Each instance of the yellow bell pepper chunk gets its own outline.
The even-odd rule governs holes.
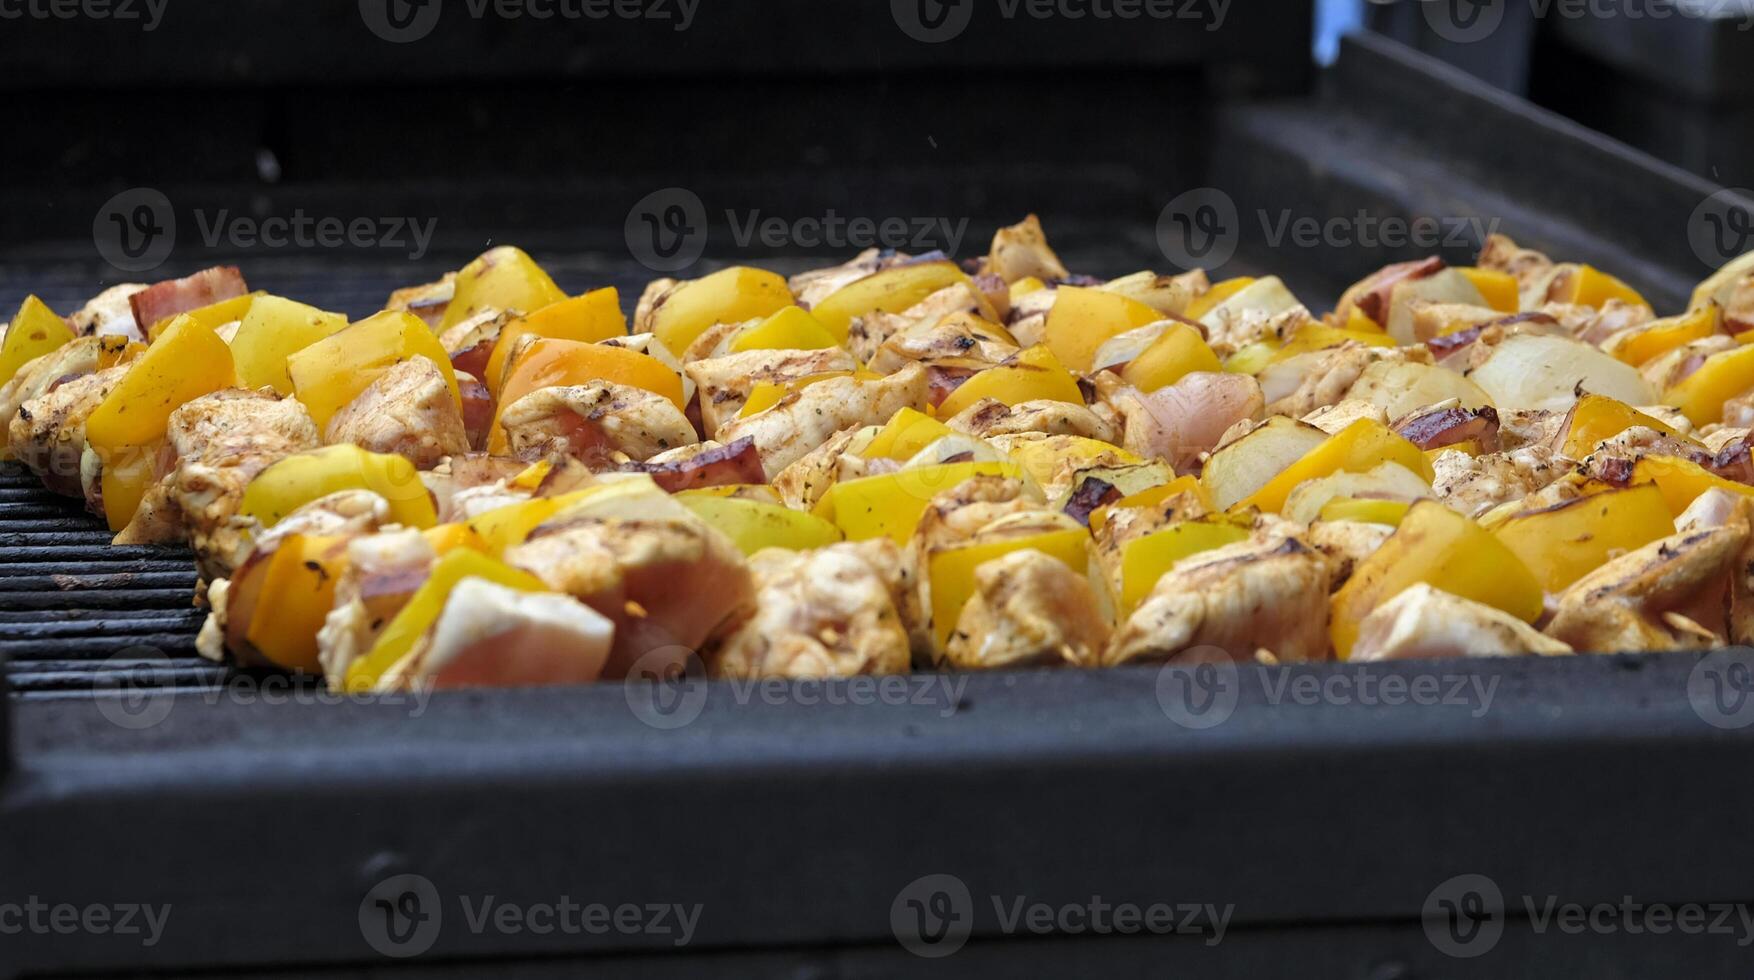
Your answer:
[[[1084,399],[1074,376],[1047,346],[1038,344],[1021,352],[1009,363],[982,371],[965,380],[938,407],[939,417],[950,418],[984,398],[993,398],[1009,406],[1032,400],[1050,400],[1084,405]]]
[[[307,345],[286,358],[286,367],[296,397],[307,407],[320,433],[326,430],[330,419],[383,374],[397,364],[414,357],[424,357],[434,363],[445,378],[458,405],[462,403],[450,358],[432,331],[418,317],[404,311],[384,311]]]
[[[499,556],[512,547],[525,541],[531,532],[565,508],[589,498],[612,484],[600,484],[553,497],[539,497],[519,503],[495,508],[470,519],[467,525],[483,545],[480,549],[491,555]]]
[[[1648,427],[1670,437],[1690,441],[1686,436],[1660,420],[1610,397],[1586,393],[1573,407],[1568,418],[1563,453],[1573,459],[1581,460],[1593,453],[1600,443],[1636,426]]]
[[[1348,660],[1358,637],[1360,623],[1371,611],[1412,585],[1423,583],[1457,596],[1486,604],[1531,623],[1543,612],[1543,591],[1537,578],[1503,542],[1471,520],[1436,501],[1424,500],[1413,503],[1394,534],[1379,548],[1357,565],[1351,578],[1331,597],[1329,634],[1339,660]]]
[[[185,315],[172,322],[157,341],[151,344],[86,420],[87,441],[103,455],[153,443],[165,437],[170,415],[186,402],[234,384],[236,375],[230,350],[211,328]]]
[[[156,340],[177,316],[187,316],[215,330],[228,323],[241,320],[245,317],[255,301],[266,296],[266,292],[258,291],[219,301],[187,312],[162,319],[148,327],[145,332],[149,341]]]
[[[1245,540],[1250,532],[1246,527],[1221,519],[1182,521],[1129,542],[1122,548],[1120,614],[1123,620],[1133,612],[1177,562],[1194,555]]]
[[[110,335],[98,337],[98,349],[97,370],[105,370],[119,365],[130,364],[137,359],[148,348],[147,344],[118,335]]]
[[[1387,333],[1384,327],[1362,311],[1357,305],[1348,308],[1347,321],[1338,328],[1343,331],[1371,335],[1383,335]]]
[[[731,484],[685,489],[672,495],[679,499],[694,497],[708,497],[713,498],[740,497],[778,505],[783,503],[778,493],[768,484]]]
[[[906,461],[937,440],[956,433],[946,425],[911,407],[904,407],[876,434],[859,455],[867,459],[890,459]]]
[[[1146,393],[1173,384],[1189,373],[1222,371],[1222,364],[1196,328],[1184,323],[1177,322],[1170,325],[1160,337],[1125,366],[1121,373],[1123,380]]]
[[[250,645],[267,660],[284,669],[321,674],[317,637],[334,603],[335,588],[347,566],[346,537],[293,534],[280,541],[261,572],[264,576],[245,635]]]
[[[1182,314],[1187,319],[1198,320],[1222,302],[1256,282],[1255,277],[1242,276],[1222,281],[1212,285],[1208,291],[1192,300]]]
[[[514,363],[507,366],[490,434],[488,448],[491,453],[506,453],[509,449],[508,437],[499,421],[505,410],[527,394],[543,388],[579,385],[601,380],[643,389],[668,398],[680,410],[685,410],[681,377],[655,357],[626,348],[566,340],[543,338],[529,345]]]
[[[1091,370],[1096,352],[1104,342],[1119,334],[1164,319],[1163,315],[1151,307],[1118,294],[1090,288],[1063,286],[1057,290],[1057,297],[1047,316],[1042,341],[1067,368],[1082,373]]]
[[[1646,456],[1635,462],[1631,483],[1654,483],[1661,492],[1673,515],[1679,516],[1700,495],[1708,490],[1719,489],[1754,498],[1754,487],[1718,476],[1690,461],[1674,457]]]
[[[841,527],[848,540],[857,541],[887,536],[903,546],[908,542],[933,496],[977,476],[988,475],[1017,479],[1023,476],[1023,470],[1015,464],[1000,462],[963,462],[905,469],[895,473],[867,477],[834,484],[817,503],[814,514]]]
[[[1236,505],[1235,509],[1242,510],[1252,507],[1267,512],[1278,513],[1293,490],[1306,481],[1342,472],[1363,473],[1384,462],[1395,462],[1418,474],[1428,483],[1435,477],[1429,461],[1421,450],[1386,426],[1371,419],[1359,419],[1326,440]]]
[[[676,498],[690,511],[731,539],[745,555],[752,555],[765,548],[774,547],[790,550],[806,550],[825,546],[844,540],[841,530],[833,524],[811,514],[779,505],[742,498],[693,495]]]
[[[1336,497],[1324,504],[1318,519],[1325,521],[1350,521],[1398,526],[1411,506],[1411,502],[1381,499]]]
[[[1459,267],[1458,271],[1482,294],[1490,308],[1505,313],[1517,313],[1520,307],[1520,291],[1516,277],[1508,273],[1476,267]]]
[[[430,528],[438,522],[433,500],[411,461],[400,455],[375,453],[350,444],[339,444],[285,457],[260,472],[247,486],[239,506],[239,514],[257,519],[265,529],[273,526],[297,508],[326,495],[346,490],[367,490],[387,500],[392,522],[415,528]]]
[[[1565,289],[1558,301],[1600,309],[1610,300],[1618,299],[1625,303],[1650,307],[1649,303],[1633,288],[1618,278],[1586,264],[1579,264],[1570,277],[1569,288]]]
[[[1640,366],[1659,356],[1685,344],[1710,337],[1721,329],[1721,309],[1713,303],[1687,313],[1655,322],[1644,329],[1604,348],[1607,353],[1628,364]]]
[[[1707,358],[1698,369],[1665,392],[1662,401],[1681,410],[1696,427],[1721,422],[1725,402],[1754,389],[1754,346],[1745,346],[1715,354]]]
[[[436,554],[441,556],[459,548],[467,548],[487,553],[493,552],[490,545],[474,527],[468,524],[452,522],[433,526],[421,532]]]
[[[293,383],[287,367],[287,359],[297,352],[346,328],[348,324],[346,315],[328,312],[281,297],[264,295],[253,302],[244,316],[231,345],[240,384],[247,388],[273,387],[282,396],[293,394]]]
[[[1396,347],[1396,341],[1382,330],[1360,330],[1331,328],[1315,323],[1307,323],[1296,331],[1269,359],[1269,363],[1276,363],[1297,355],[1343,345],[1348,342],[1355,342],[1374,347]]]
[[[1676,532],[1666,499],[1657,486],[1646,484],[1625,489],[1602,492],[1511,517],[1491,531],[1529,568],[1546,592],[1555,595],[1611,559]]]
[[[4,337],[0,342],[0,385],[4,385],[28,362],[53,352],[74,339],[74,333],[66,321],[56,314],[34,294],[25,299],[7,327]]]
[[[627,335],[627,325],[616,287],[606,287],[551,304],[507,323],[496,339],[481,380],[497,398],[507,357],[520,338],[532,335],[539,337],[593,343]]]
[[[541,579],[473,549],[458,549],[438,559],[426,580],[391,621],[366,655],[350,665],[345,676],[344,687],[349,693],[364,693],[373,690],[387,673],[405,658],[439,617],[453,588],[465,578],[479,578],[523,592],[549,591]]]
[[[783,382],[759,381],[752,387],[748,398],[738,413],[738,418],[746,418],[771,408],[778,404],[788,395],[823,381],[839,378],[855,377],[861,380],[877,380],[882,377],[873,372],[859,371],[830,371],[822,372]]]
[[[163,445],[163,439],[142,446],[104,452],[103,466],[100,472],[100,488],[105,519],[110,530],[118,533],[130,523],[146,493],[159,479],[156,462]]]
[[[565,299],[566,295],[530,256],[517,247],[501,246],[489,250],[459,270],[455,282],[453,296],[445,311],[439,332],[488,309],[509,312],[527,313],[539,310]]]
[[[808,312],[794,305],[778,311],[759,324],[736,337],[729,346],[730,353],[739,353],[754,350],[812,350],[833,348],[840,344],[833,334]]]
[[[976,569],[985,563],[1025,549],[1037,550],[1060,561],[1079,574],[1085,573],[1089,563],[1089,536],[1083,528],[1076,527],[990,542],[975,542],[945,549],[932,554],[928,562],[934,634],[938,649],[943,649],[955,630],[963,608],[976,592]]]
[[[769,316],[795,302],[785,278],[769,271],[747,267],[731,267],[683,284],[676,288],[654,312],[650,329],[669,351],[680,357],[700,334],[716,323],[736,323]],[[844,340],[844,326],[837,336]]]
[[[845,343],[852,319],[876,312],[901,313],[942,289],[971,280],[952,262],[945,260],[895,266],[843,286],[814,306],[810,313],[835,336],[838,343]]]
[[[526,467],[507,482],[509,487],[535,491],[552,470],[553,464],[551,460],[546,459],[535,462]]]
[[[1272,364],[1279,345],[1270,341],[1259,341],[1241,347],[1223,362],[1223,370],[1227,372],[1254,375],[1259,373]]]
[[[1011,283],[1008,288],[1009,299],[1014,303],[1022,297],[1031,293],[1038,292],[1046,288],[1045,282],[1036,276],[1026,276]]]
[[[1125,496],[1111,504],[1098,507],[1090,513],[1090,526],[1093,532],[1099,532],[1105,527],[1111,510],[1126,508],[1155,507],[1182,493],[1193,493],[1203,509],[1210,511],[1213,505],[1209,493],[1196,476],[1190,474],[1178,477],[1165,484]]]

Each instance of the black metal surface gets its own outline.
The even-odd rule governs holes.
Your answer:
[[[1747,954],[1724,941],[1539,935],[1519,912],[1491,954],[1464,961],[1436,953],[1419,919],[1433,887],[1461,872],[1488,874],[1510,895],[1556,896],[1565,901],[1746,902],[1754,844],[1732,832],[1754,801],[1744,779],[1754,733],[1709,726],[1688,698],[1697,657],[1683,655],[1389,666],[1376,672],[1409,677],[1438,672],[1496,684],[1492,708],[1275,703],[1269,693],[1288,678],[1362,677],[1356,665],[1243,672],[1237,713],[1219,727],[1196,731],[1171,722],[1152,669],[928,678],[947,686],[922,703],[811,704],[809,685],[784,685],[771,702],[725,683],[671,692],[702,713],[688,725],[653,727],[652,689],[638,685],[451,694],[392,703],[335,703],[319,690],[224,673],[188,654],[194,627],[184,556],[107,550],[93,520],[24,491],[0,499],[21,512],[1,521],[0,644],[7,646],[13,766],[0,795],[0,898],[171,903],[170,928],[153,948],[122,936],[6,935],[0,973],[281,969],[335,975],[392,973],[550,975],[1012,976],[1184,972],[1254,977],[1299,963],[1298,976],[1736,976]],[[1373,267],[1423,250],[1274,246],[1249,216],[1279,211],[1490,217],[1526,243],[1604,265],[1671,308],[1703,272],[1686,244],[1685,215],[1712,187],[1373,40],[1351,42],[1320,95],[1202,106],[1198,140],[1167,139],[1162,168],[1051,166],[997,177],[1007,192],[944,213],[981,212],[971,243],[1014,213],[987,214],[1039,184],[1051,235],[1073,266],[1111,275],[1162,263],[1153,235],[1163,205],[1196,182],[1224,191],[1244,218],[1230,272],[1273,269],[1319,306]],[[918,959],[897,946],[890,915],[903,885],[931,873],[956,874],[977,894],[1048,902],[1234,902],[1233,930],[1215,950],[1186,939],[1007,934],[989,903],[976,902],[971,945],[946,960]],[[491,894],[519,904],[557,900],[700,903],[700,932],[678,956],[663,937],[472,932],[454,900]],[[352,313],[369,312],[392,286],[456,264],[448,252],[414,263],[335,254],[244,256],[253,284]],[[538,254],[569,290],[614,282],[630,300],[650,274],[624,257],[614,223],[648,183],[632,180],[558,199],[598,217],[568,246],[559,214],[537,223]],[[368,889],[401,872],[426,876],[443,895],[447,923],[426,957],[406,963],[379,956],[360,925]],[[66,308],[89,291],[100,266],[78,242],[50,242],[0,264],[0,307],[32,288]],[[834,198],[836,173],[799,182],[807,207]],[[772,176],[703,180],[753,196]],[[954,189],[974,187],[999,168],[955,170]],[[162,274],[198,267],[210,255],[178,252]],[[937,175],[884,187],[894,203]],[[317,186],[298,192],[342,201],[355,189]],[[906,213],[929,213],[948,196],[939,187]],[[844,196],[883,182],[869,175],[844,182]],[[136,576],[59,583],[54,574]],[[29,483],[0,470],[0,494]],[[712,246],[718,263],[755,256]],[[1476,242],[1441,250],[1464,260]]]

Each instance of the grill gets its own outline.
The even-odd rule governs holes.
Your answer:
[[[1445,676],[1495,692],[1489,713],[1381,703],[1285,705],[1285,683],[1430,676],[1431,665],[1317,666],[1239,672],[1231,716],[1211,729],[1169,723],[1162,678],[1151,668],[923,678],[898,702],[833,703],[826,686],[618,685],[454,694],[402,702],[335,703],[318,689],[224,670],[193,656],[192,565],[177,550],[111,549],[96,522],[10,467],[0,470],[0,610],[11,728],[0,805],[0,900],[169,904],[172,917],[155,946],[121,934],[6,936],[0,973],[121,975],[133,970],[332,976],[347,968],[406,975],[515,975],[875,977],[906,971],[954,977],[1182,972],[1245,978],[1295,959],[1309,975],[1387,978],[1425,976],[1732,975],[1744,962],[1732,940],[1539,933],[1519,895],[1573,902],[1744,902],[1754,842],[1727,830],[1753,807],[1749,729],[1708,724],[1696,698],[1700,656],[1617,656],[1441,665]],[[1660,305],[1675,307],[1705,270],[1687,243],[1685,218],[1714,188],[1378,40],[1354,39],[1315,88],[1240,57],[1209,70],[1128,65],[1139,103],[1094,110],[1079,97],[1107,89],[1069,74],[1043,118],[1080,134],[1079,116],[1156,119],[1203,137],[1093,165],[1045,146],[1003,168],[961,158],[928,172],[804,166],[771,174],[695,173],[689,184],[712,202],[784,201],[787,214],[818,213],[868,191],[896,214],[977,213],[970,244],[1033,203],[1071,266],[1122,275],[1155,256],[1158,212],[1182,188],[1220,186],[1242,215],[1488,216],[1525,243],[1619,271]],[[620,227],[629,203],[658,184],[614,175],[591,187],[471,183],[393,188],[403,212],[508,216],[565,289],[614,283],[628,303],[650,274],[587,230]],[[464,229],[419,262],[242,255],[252,284],[355,314],[371,311],[392,285],[458,265],[486,239]],[[1221,945],[1184,935],[1100,935],[1056,926],[1043,936],[1005,923],[1011,902],[1087,906],[1093,895],[1109,905],[1196,902],[1235,906]],[[483,896],[527,910],[559,901],[699,905],[700,920],[684,949],[659,932],[541,933],[471,925]],[[1242,219],[1226,274],[1272,268],[1302,295],[1330,299],[1362,272],[1410,253],[1388,246],[1301,246]],[[1444,956],[1423,921],[1444,882],[1464,873],[1488,875],[1507,899],[1501,938],[1477,960]],[[85,248],[0,262],[0,306],[31,288],[65,306],[100,274]],[[946,958],[917,958],[897,938],[935,932],[908,899],[937,902],[933,875],[951,876],[969,895],[936,925],[966,924],[968,944]],[[275,190],[277,209],[345,200],[359,191],[339,179]],[[844,252],[769,254],[758,247],[707,255],[797,269]],[[176,256],[158,275],[180,274],[228,255]],[[105,194],[70,192],[65,206],[89,215]],[[1434,251],[1465,263],[1477,242],[1445,241]]]

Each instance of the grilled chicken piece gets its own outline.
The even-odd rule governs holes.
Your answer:
[[[319,447],[316,429],[303,404],[292,398],[279,398],[269,388],[256,391],[229,389],[196,398],[172,412],[165,437],[170,463],[168,475],[148,491],[132,522],[115,538],[118,544],[140,544],[174,540],[186,534],[204,579],[229,578],[250,550],[250,527],[234,519],[246,486],[263,469],[288,455]]]
[[[1478,267],[1510,274],[1517,278],[1521,288],[1525,290],[1536,284],[1544,284],[1551,276],[1556,264],[1542,252],[1521,247],[1512,239],[1504,235],[1495,233],[1488,236],[1476,261]],[[1524,304],[1525,309],[1538,307],[1540,303]]]
[[[388,299],[384,308],[389,311],[406,311],[414,314],[435,331],[443,321],[447,309],[455,293],[456,272],[448,272],[439,281],[395,290]]]
[[[318,635],[319,660],[331,690],[341,689],[351,663],[368,653],[382,632],[428,577],[437,556],[429,541],[416,529],[404,528],[361,536],[347,543],[347,564],[336,586],[334,605]]]
[[[1088,579],[1055,558],[1030,548],[981,564],[975,571],[976,592],[964,607],[945,650],[945,660],[956,669],[991,669],[1037,665],[1097,666],[1111,629]]]
[[[753,438],[768,477],[773,477],[842,430],[867,425],[882,425],[904,407],[926,410],[928,379],[925,368],[913,364],[894,374],[875,381],[862,381],[852,377],[823,380],[789,394],[773,407],[723,426],[715,436],[726,443],[745,437]]]
[[[1754,640],[1748,619],[1754,615],[1748,578],[1750,530],[1745,511],[1737,519],[1716,527],[1693,526],[1614,559],[1576,582],[1558,597],[1556,612],[1544,632],[1578,650],[1603,652],[1662,651],[1709,648]]]
[[[1000,229],[993,238],[988,256],[982,262],[981,271],[995,274],[1007,283],[1033,276],[1048,283],[1069,278],[1069,272],[1048,244],[1039,220],[1035,214],[1029,214],[1022,222]]]
[[[1654,358],[1639,367],[1639,374],[1651,387],[1653,391],[1661,392],[1685,379],[1701,367],[1706,359],[1712,355],[1735,349],[1739,346],[1732,337],[1718,334],[1684,344]]]
[[[1654,314],[1650,308],[1641,304],[1630,304],[1618,299],[1610,299],[1600,308],[1571,304],[1549,302],[1542,306],[1541,312],[1555,319],[1563,330],[1576,339],[1595,345],[1600,345],[1616,333],[1635,330],[1653,322]]]
[[[729,445],[712,441],[681,447],[661,453],[642,463],[630,463],[623,466],[624,471],[646,473],[661,488],[671,493],[700,488],[765,483],[765,477],[760,458],[752,439],[745,438]]]
[[[1422,583],[1411,586],[1370,613],[1359,625],[1359,633],[1349,659],[1358,662],[1527,654],[1560,655],[1573,652],[1567,644],[1544,635],[1517,618],[1492,607],[1441,591]]]
[[[808,271],[791,277],[788,282],[789,287],[800,306],[808,310],[843,287],[889,267],[907,262],[911,259],[906,254],[886,249],[871,248],[863,251],[850,260],[840,265]]]
[[[426,358],[414,357],[392,366],[331,418],[324,436],[328,444],[352,443],[370,451],[406,456],[419,468],[430,468],[447,456],[469,452],[469,444],[461,411],[441,370]]]
[[[128,299],[141,340],[149,329],[162,320],[225,300],[244,296],[249,290],[241,272],[234,266],[218,266],[201,271],[184,278],[159,282],[129,295]]]
[[[441,524],[470,518],[494,506],[519,502],[533,496],[531,488],[508,486],[508,482],[532,465],[526,461],[506,456],[493,456],[483,453],[451,455],[435,468],[419,472],[422,483],[433,496]],[[550,477],[563,467],[556,465],[549,471]]]
[[[1353,521],[1330,521],[1322,520],[1309,525],[1308,540],[1327,560],[1329,565],[1331,589],[1337,590],[1349,579],[1357,565],[1377,550],[1396,531],[1393,526]]]
[[[1576,463],[1542,446],[1529,446],[1511,451],[1471,456],[1456,450],[1440,452],[1432,463],[1436,477],[1433,483],[1433,494],[1453,509],[1471,517],[1476,517],[1501,504],[1520,499],[1549,485],[1575,467]]]
[[[911,662],[910,639],[903,610],[909,608],[913,584],[902,571],[904,564],[900,548],[888,538],[855,543],[841,543],[802,553],[768,548],[751,558],[750,567],[755,579],[755,603],[749,616],[736,624],[709,653],[709,669],[716,676],[743,678],[768,677],[819,677],[907,673]]]
[[[686,373],[695,382],[699,397],[701,419],[706,436],[712,439],[720,428],[736,418],[757,382],[785,383],[818,374],[855,370],[859,366],[846,351],[839,348],[820,350],[754,350],[696,361],[687,365]]]
[[[1369,366],[1382,361],[1403,361],[1408,359],[1404,351],[1398,348],[1369,347],[1355,342],[1349,342],[1341,346],[1295,356],[1272,367],[1261,375],[1261,388],[1266,401],[1265,414],[1302,418],[1321,408],[1333,405],[1343,400]]]
[[[1010,407],[992,398],[983,398],[945,422],[952,429],[979,438],[1021,433],[1080,436],[1110,443],[1119,443],[1121,430],[1120,421],[1114,409],[1102,402],[1090,407],[1049,400],[1029,400]]]
[[[841,478],[843,456],[861,431],[859,427],[850,427],[835,434],[822,444],[786,467],[771,479],[771,484],[786,505],[799,510],[811,510],[832,485]]]
[[[639,388],[605,381],[594,381],[582,385],[542,388],[523,396],[504,410],[501,418],[512,454],[529,460],[563,455],[578,460],[595,471],[615,470],[628,460],[643,461],[666,451],[698,442],[698,437],[684,414],[668,398]]]
[[[1097,376],[1097,395],[1119,412],[1124,424],[1122,448],[1141,457],[1164,459],[1183,475],[1194,471],[1203,454],[1212,451],[1233,424],[1262,419],[1263,396],[1257,382],[1245,374],[1192,372],[1171,385],[1146,393],[1120,382],[1114,375],[1106,373]]]
[[[754,582],[743,556],[729,540],[662,496],[648,502],[653,518],[637,520],[563,515],[537,528],[524,543],[507,551],[506,562],[534,573],[555,590],[571,594],[609,618],[615,625],[614,645],[602,676],[615,680],[635,672],[642,676],[680,669],[718,627],[754,599]]]
[[[1564,442],[1559,433],[1563,432],[1569,421],[1568,413],[1534,409],[1499,412],[1498,438],[1500,451],[1507,452],[1537,445],[1550,447],[1557,441]]]
[[[970,373],[1000,364],[1019,353],[1020,349],[971,316],[952,315],[939,318],[922,318],[889,335],[868,362],[869,369],[881,373],[890,373],[911,362],[966,370]]]
[[[52,385],[41,395],[23,403],[9,425],[9,447],[19,460],[39,476],[47,490],[76,498],[82,496],[80,477],[86,420],[127,372],[128,368],[120,365],[105,370],[83,375]]]
[[[403,660],[385,672],[379,683],[380,689],[513,687],[592,682],[598,679],[611,649],[614,626],[606,617],[568,595],[524,592],[477,578],[464,578],[453,587],[437,620]]]
[[[922,555],[969,541],[995,523],[1021,515],[1059,516],[1028,496],[1021,480],[982,474],[934,495],[913,532],[912,543]]]
[[[927,331],[943,319],[959,314],[986,318],[1009,308],[1009,297],[996,277],[982,276],[974,280],[974,288],[963,282],[940,290],[899,314],[877,312],[854,318],[849,325],[846,349],[861,361],[869,362],[878,357],[882,346],[893,338],[915,331]]]
[[[1306,307],[1298,306],[1270,316],[1258,307],[1236,310],[1224,309],[1216,312],[1216,322],[1206,324],[1207,343],[1222,359],[1249,344],[1265,340],[1285,340],[1302,327],[1314,321]]]
[[[144,330],[150,326],[136,323],[130,297],[149,288],[146,284],[129,283],[116,285],[101,292],[68,318],[70,324],[78,336],[121,336],[134,341],[145,340]]]
[[[1041,342],[1045,332],[1046,319],[1057,297],[1057,290],[1051,287],[1024,294],[1013,304],[1003,323],[1021,346],[1026,348]]]
[[[97,371],[101,341],[93,337],[76,339],[52,352],[27,362],[0,389],[0,449],[10,448],[10,425],[26,402],[42,397],[55,384]]]
[[[1259,650],[1267,650],[1283,663],[1327,659],[1330,568],[1324,556],[1297,538],[1267,534],[1187,558],[1164,576],[1113,637],[1103,656],[1104,664],[1213,659],[1219,652],[1239,662],[1250,661]]]

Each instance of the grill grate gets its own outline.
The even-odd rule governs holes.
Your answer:
[[[22,465],[0,463],[0,544],[6,559],[0,566],[0,656],[11,692],[18,697],[62,697],[135,687],[210,688],[225,679],[225,669],[195,655],[194,640],[206,613],[191,603],[197,577],[190,552],[181,547],[110,546],[111,534],[76,501],[50,494]]]

